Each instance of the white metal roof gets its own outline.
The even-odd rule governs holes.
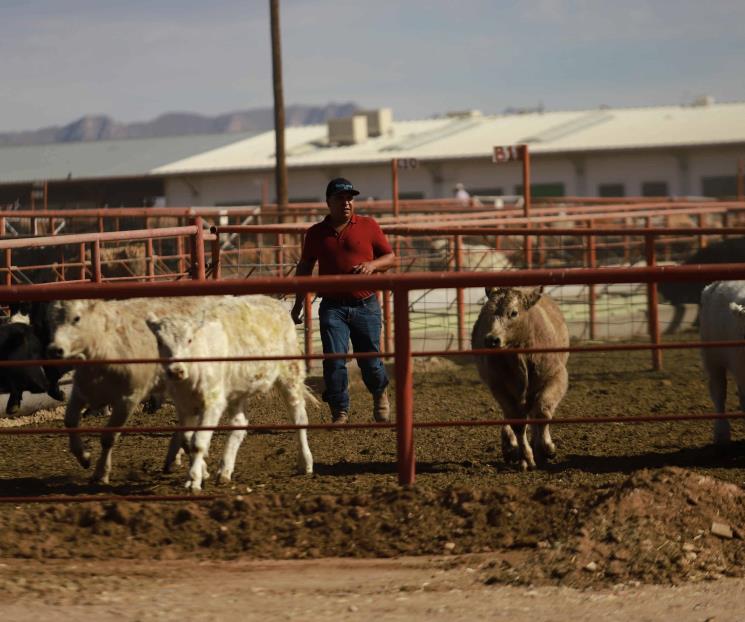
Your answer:
[[[163,165],[191,155],[246,138],[247,134],[220,134],[216,135],[198,135],[158,138],[115,140],[20,146],[6,146],[0,148],[0,183],[7,184],[47,180],[137,177],[151,175],[151,171]]]
[[[357,164],[387,161],[394,157],[410,157],[424,160],[491,156],[492,146],[528,143],[534,154],[703,145],[745,144],[745,102],[696,106],[676,106],[618,109],[604,109],[436,119],[395,122],[392,136],[372,138],[359,145],[330,147],[327,143],[327,129],[325,125],[288,128],[285,136],[288,167],[334,164]],[[165,174],[274,167],[274,133],[268,132],[239,142],[162,166],[156,172]]]
[[[745,102],[719,104],[569,111],[432,119],[394,122],[392,135],[368,139],[365,143],[349,146],[328,146],[327,125],[287,127],[285,137],[288,167],[297,167],[385,162],[394,157],[440,160],[455,158],[489,157],[493,146],[528,143],[533,154],[713,145],[745,144]],[[0,183],[45,179],[86,178],[208,173],[218,171],[270,169],[274,166],[274,131],[249,136],[233,135],[201,136],[0,148]]]

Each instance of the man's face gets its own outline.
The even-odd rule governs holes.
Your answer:
[[[352,216],[354,208],[354,196],[350,193],[338,193],[327,197],[327,203],[332,219],[336,221],[348,220]]]

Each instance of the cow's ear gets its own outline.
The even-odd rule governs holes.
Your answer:
[[[497,292],[498,288],[496,287],[487,287],[489,286],[485,287],[485,293],[488,299],[491,299],[493,295]]]
[[[540,286],[523,295],[523,305],[526,310],[530,308],[538,302],[542,295],[543,291],[543,286]]]
[[[149,312],[145,320],[148,327],[153,333],[157,333],[161,326],[159,318],[152,312]]]

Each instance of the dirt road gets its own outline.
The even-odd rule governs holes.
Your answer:
[[[357,560],[271,561],[267,562],[109,561],[42,562],[23,560],[0,561],[0,607],[7,622],[36,622],[40,620],[95,620],[99,622],[131,620],[302,620],[310,622],[336,620],[502,620],[533,622],[566,620],[619,621],[733,622],[745,620],[745,579],[730,579],[685,584],[677,587],[619,585],[612,589],[586,590],[552,587],[513,587],[483,584],[477,568],[486,558],[406,558],[394,560]]]

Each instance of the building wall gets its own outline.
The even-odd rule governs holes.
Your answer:
[[[745,155],[742,149],[730,148],[671,149],[601,153],[534,155],[531,160],[531,184],[545,187],[561,183],[565,195],[598,196],[602,185],[621,187],[625,196],[639,196],[644,194],[645,182],[663,182],[667,187],[667,193],[674,196],[703,194],[703,178],[708,177],[735,175],[737,158]],[[520,194],[522,183],[522,163],[495,164],[485,158],[419,162],[415,167],[403,166],[398,168],[399,196],[415,198],[440,198],[453,196],[454,185],[460,182],[473,194]],[[262,202],[262,183],[268,183],[268,198],[272,202],[276,201],[274,178],[271,171],[180,176],[166,179],[165,188],[168,206],[256,205]],[[331,165],[288,169],[288,195],[291,202],[306,201],[322,201],[328,180],[337,176],[347,177],[362,192],[359,198],[390,199],[392,192],[391,163],[370,165]]]

